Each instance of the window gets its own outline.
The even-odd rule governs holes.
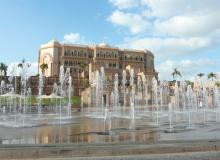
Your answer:
[[[77,56],[77,51],[75,49],[74,54],[74,56]]]
[[[83,51],[80,51],[80,57],[84,56],[83,55]]]
[[[65,60],[64,63],[64,65],[68,65],[68,61]]]

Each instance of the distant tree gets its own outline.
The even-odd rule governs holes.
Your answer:
[[[23,64],[25,63],[25,59],[22,59],[20,63],[19,62],[18,67],[23,68]]]
[[[41,70],[43,74],[44,76],[45,74],[45,70],[49,69],[48,68],[48,64],[44,63],[43,62],[40,66]]]
[[[208,77],[208,79],[212,79],[212,81],[217,78],[217,74],[212,72],[211,72],[207,75]]]
[[[0,65],[1,76],[2,75],[3,75],[4,66],[5,64],[1,62]]]
[[[87,65],[87,63],[83,62],[79,64],[79,66],[83,71],[84,73],[85,71],[85,69]]]
[[[25,63],[26,63],[25,59],[22,59],[21,61],[17,66],[23,69]],[[32,65],[28,63],[27,66],[30,67]]]
[[[178,68],[174,68],[172,73],[171,74],[173,78],[174,81],[177,77],[177,76],[182,77],[181,73],[179,73],[181,72],[176,69]]]
[[[84,62],[82,62],[79,64],[78,71],[78,80],[79,78],[79,74],[80,76],[79,69],[82,69],[82,72],[85,76],[85,68],[86,68],[88,64]],[[84,77],[83,75],[83,79],[84,81]]]
[[[112,80],[108,77],[106,79],[106,83],[108,84],[112,84]]]
[[[83,82],[83,86],[86,88],[90,87],[90,84],[88,79],[85,79]]]
[[[201,79],[204,75],[204,73],[198,73],[197,76]]]
[[[220,88],[220,81],[218,81],[214,84],[219,88]]]
[[[189,80],[185,80],[185,81],[188,87],[188,85],[189,85],[193,86],[193,82],[192,82]]]
[[[0,65],[0,69],[2,75],[2,72],[4,77],[6,80],[8,66],[5,64],[1,62]]]
[[[78,67],[78,76],[77,74],[78,78],[78,87],[80,83],[80,70],[81,68],[83,72],[85,72],[85,67],[88,65],[84,62],[82,62],[79,64],[78,65],[77,69]],[[80,90],[79,88],[78,93],[80,96]],[[84,75],[83,77],[83,82],[84,80]],[[83,74],[84,74],[85,73],[83,73]]]

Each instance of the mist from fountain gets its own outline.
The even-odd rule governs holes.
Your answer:
[[[205,82],[204,81],[200,83],[201,87],[199,88],[193,88],[192,85],[186,85],[186,81],[180,81],[173,84],[175,85],[171,85],[172,83],[165,81],[160,81],[155,78],[152,78],[152,90],[148,90],[148,87],[146,77],[144,74],[138,75],[135,77],[134,69],[132,68],[128,71],[130,71],[129,86],[126,85],[127,81],[127,77],[126,70],[122,71],[121,79],[119,79],[118,73],[114,75],[114,80],[112,84],[112,91],[110,86],[109,99],[110,107],[107,114],[111,117],[126,118],[132,119],[131,121],[135,122],[135,119],[144,119],[148,117],[154,121],[153,125],[158,125],[163,123],[166,118],[170,125],[169,127],[173,132],[174,125],[179,123],[177,122],[187,123],[187,128],[195,128],[198,121],[198,115],[202,115],[204,123],[207,119],[207,114],[213,114],[217,115],[219,106],[219,89],[216,87],[212,90],[204,87]],[[95,84],[96,93],[95,100],[100,102],[98,97],[104,96],[100,92],[99,84]],[[102,117],[103,112],[96,112],[96,117]],[[100,82],[100,76],[96,76],[95,82]],[[119,102],[123,102],[123,108],[121,108]],[[216,107],[210,107],[210,98],[212,101],[212,106]],[[103,118],[104,116],[104,120],[106,116],[106,109]],[[96,75],[99,75],[99,71],[96,71]],[[98,105],[93,106],[98,108]],[[148,99],[149,95],[152,97]],[[209,119],[212,117],[208,115]],[[104,103],[103,99],[101,103]],[[175,119],[172,119],[174,115]]]
[[[177,82],[173,85],[165,81],[160,81],[155,78],[150,78],[143,74],[136,74],[133,68],[130,69],[129,75],[127,75],[127,71],[123,69],[121,77],[120,73],[116,73],[113,78],[113,83],[107,85],[106,80],[105,72],[103,67],[102,67],[93,74],[93,79],[90,80],[91,86],[91,109],[90,114],[82,114],[79,116],[93,116],[93,118],[103,118],[106,124],[111,127],[111,120],[113,117],[131,119],[131,124],[135,124],[136,119],[146,119],[152,121],[152,125],[162,125],[164,121],[169,122],[169,130],[173,131],[178,123],[187,123],[187,128],[192,128],[196,127],[198,120],[198,115],[202,115],[204,123],[209,120],[213,120],[215,114],[216,119],[220,112],[220,101],[219,88],[215,87],[205,87],[205,82],[200,83],[201,86],[196,88],[191,85],[186,85],[185,81]],[[44,87],[44,77],[41,73],[39,76],[38,97],[38,103],[36,106],[32,106],[31,100],[32,96],[31,89],[27,82],[29,77],[27,64],[24,64],[20,74],[21,78],[21,90],[19,96],[16,92],[15,78],[17,73],[16,67],[13,69],[12,74],[9,78],[9,84],[7,84],[3,81],[1,81],[0,90],[0,101],[1,115],[0,117],[2,121],[0,125],[19,127],[31,126],[45,124],[54,124],[58,123],[57,120],[61,123],[68,123],[67,120],[72,118],[72,91],[73,93],[72,79],[69,68],[60,67],[59,80],[58,86],[55,82],[53,87],[53,91],[51,95],[44,95],[43,89]],[[51,106],[45,106],[44,101],[45,97],[49,99],[53,102]],[[83,103],[83,96],[82,99],[82,111],[87,108]],[[147,79],[151,80],[151,90],[147,88],[150,83]],[[175,115],[176,119],[172,119]]]
[[[148,108],[148,89],[146,77],[143,73],[142,77],[142,81],[143,91],[143,97],[144,101],[143,99],[143,105],[145,105],[144,110],[147,111],[145,110],[149,111]]]
[[[112,99],[114,99],[113,104],[113,112],[117,112],[120,111],[119,104],[119,100],[118,85],[118,75],[116,72],[114,79],[114,93],[113,94],[114,98]]]
[[[41,72],[40,71],[39,78],[38,93],[38,115],[41,115],[42,111],[42,102],[43,88],[43,84],[44,86],[43,81],[43,76]]]
[[[127,96],[126,91],[127,75],[126,70],[123,70],[122,75],[122,83],[123,97],[123,105],[124,103],[123,108],[124,112],[125,111],[126,103],[127,105],[126,96]]]
[[[0,124],[1,125],[13,127],[25,127],[45,124],[50,123],[57,123],[57,117],[59,120],[63,119],[67,119],[62,123],[70,123],[66,120],[72,118],[71,114],[72,110],[71,100],[72,96],[72,79],[68,68],[66,74],[64,74],[64,68],[62,65],[59,70],[61,71],[59,81],[60,79],[60,87],[55,82],[53,89],[52,95],[43,95],[44,81],[44,77],[40,72],[39,76],[38,95],[36,98],[37,105],[32,106],[32,93],[31,88],[28,84],[29,76],[29,63],[22,63],[22,67],[20,67],[20,84],[21,88],[20,89],[20,94],[16,94],[15,88],[17,88],[17,79],[18,69],[14,66],[10,74],[9,79],[9,84],[7,84],[3,81],[1,81],[0,88],[0,109],[2,121]],[[51,106],[43,106],[43,99],[48,99],[52,102]],[[62,113],[65,109],[65,114],[63,117]]]

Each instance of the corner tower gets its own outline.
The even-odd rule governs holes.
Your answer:
[[[44,63],[48,65],[48,70],[47,68],[44,72],[44,74],[46,77],[55,76],[59,74],[59,58],[61,54],[61,45],[58,41],[54,40],[52,40],[46,44],[42,45],[39,50],[38,68],[38,73],[40,73],[42,71],[40,67],[42,63],[43,64]]]

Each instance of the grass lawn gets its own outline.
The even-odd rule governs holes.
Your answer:
[[[47,106],[51,106],[57,104],[61,103],[59,102],[67,104],[69,100],[67,99],[69,98],[64,98],[62,99],[42,99],[42,105]],[[75,96],[71,97],[71,103],[73,107],[79,107],[81,103],[81,99],[80,96]],[[37,97],[38,96],[30,96],[32,97],[28,99],[28,104],[32,103],[31,104],[32,106],[37,105],[38,105],[38,101],[39,101]],[[10,97],[4,98],[1,97],[0,100],[1,105],[4,105],[8,102],[6,101],[13,103],[15,103],[15,99],[14,98],[14,102],[9,101],[11,100],[5,100],[9,98]],[[16,102],[19,106],[19,98],[16,98]]]

